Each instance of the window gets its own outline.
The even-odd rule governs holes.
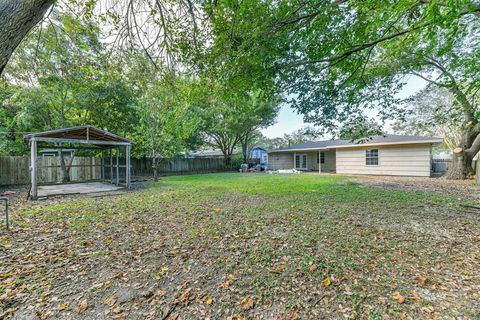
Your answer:
[[[317,165],[320,162],[322,164],[326,163],[325,162],[325,153],[323,152],[319,152],[321,153],[317,153]]]
[[[305,154],[296,154],[295,159],[295,168],[298,169],[307,169],[307,155]]]
[[[378,165],[379,163],[379,150],[377,149],[367,149],[366,152],[366,165]]]

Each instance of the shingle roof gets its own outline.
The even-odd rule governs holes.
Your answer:
[[[309,149],[318,149],[332,147],[332,148],[339,147],[357,146],[375,144],[388,144],[411,143],[419,143],[423,142],[428,143],[439,143],[443,140],[441,138],[433,137],[418,136],[398,135],[380,135],[367,138],[360,141],[343,140],[339,139],[335,140],[327,140],[311,142],[285,147],[281,147],[277,149],[271,151],[271,152],[282,151],[294,150]]]

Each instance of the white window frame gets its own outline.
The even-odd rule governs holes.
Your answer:
[[[365,166],[369,167],[372,166],[379,166],[380,164],[380,149],[376,148],[368,148],[370,149],[365,149]],[[377,150],[377,163],[375,164],[369,164],[367,163],[367,159],[374,159],[374,157],[368,157],[367,152],[373,150]]]
[[[308,154],[304,153],[297,153],[296,152],[294,161],[295,169],[300,170],[307,170],[308,166]],[[301,166],[303,162],[302,159],[303,161],[302,157],[305,157],[305,167]],[[300,166],[297,166],[297,163],[296,158],[299,157],[299,162]]]

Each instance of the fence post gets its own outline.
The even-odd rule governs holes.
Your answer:
[[[32,137],[31,142],[31,197],[33,200],[37,199],[37,181],[36,168],[37,148],[37,142]]]

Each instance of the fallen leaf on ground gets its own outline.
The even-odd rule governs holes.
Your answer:
[[[116,300],[115,298],[116,298],[114,294],[104,299],[103,303],[106,305],[113,306],[111,305],[115,304]]]
[[[309,267],[309,271],[313,272],[314,271],[318,268],[317,267],[315,264],[311,264]]]
[[[186,302],[190,297],[191,295],[192,288],[187,288],[181,295],[181,296],[173,301],[173,304],[178,304]]]
[[[232,274],[231,274],[227,276],[227,280],[224,282],[220,284],[220,287],[224,289],[228,288],[231,283],[235,280],[235,276]]]
[[[154,292],[153,293],[153,289],[150,289],[146,290],[146,291],[142,293],[143,297],[148,298],[152,296],[153,296]]]
[[[427,277],[423,276],[424,275],[419,275],[417,278],[419,284],[421,285],[425,285],[427,281]]]
[[[279,267],[275,267],[267,268],[267,270],[271,273],[280,273],[284,272],[285,268],[284,266],[277,266]]]
[[[326,287],[330,286],[331,285],[331,281],[329,277],[326,278],[322,281],[322,285]]]
[[[244,310],[248,310],[252,308],[253,308],[254,304],[255,303],[253,298],[251,297],[247,297],[243,299],[242,298],[241,305]]]
[[[59,310],[64,310],[69,306],[65,303],[60,303],[59,306]]]
[[[397,302],[401,304],[405,302],[405,298],[400,292],[396,291],[392,294],[392,296],[396,301],[397,299]]]
[[[212,298],[208,298],[206,301],[207,304],[209,305],[213,304],[213,299]]]
[[[417,301],[421,301],[423,299],[414,291],[413,290],[411,297],[410,295],[409,299]]]
[[[84,300],[75,308],[75,312],[79,314],[82,314],[88,307],[88,303],[86,299]]]
[[[214,209],[216,213],[218,213],[222,210],[220,208],[216,208]]]

